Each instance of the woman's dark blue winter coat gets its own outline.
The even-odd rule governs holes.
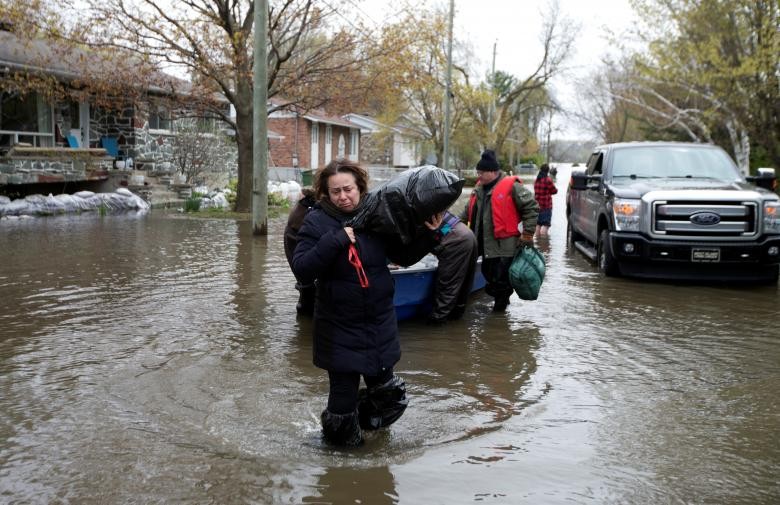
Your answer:
[[[387,266],[388,258],[397,258],[401,244],[389,238],[368,233],[356,232],[356,246],[369,282],[368,288],[361,287],[356,270],[348,261],[348,247],[350,243],[341,220],[330,215],[318,206],[308,212],[298,234],[298,241],[293,257],[292,270],[301,283],[317,282],[314,321],[314,365],[327,370],[342,372],[356,372],[371,376],[379,375],[381,370],[394,366],[400,358],[400,346],[393,300],[394,292],[393,280]],[[404,264],[414,263],[409,259]]]

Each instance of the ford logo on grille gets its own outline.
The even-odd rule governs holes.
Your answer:
[[[712,212],[705,211],[703,212],[698,212],[690,216],[690,222],[691,222],[697,225],[703,225],[705,226],[718,224],[722,220],[719,214]]]

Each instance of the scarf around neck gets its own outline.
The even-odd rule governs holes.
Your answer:
[[[326,197],[319,200],[319,203],[325,213],[343,223],[348,221],[356,215],[362,203],[362,196],[359,203],[352,211],[346,212],[342,210],[334,204]]]

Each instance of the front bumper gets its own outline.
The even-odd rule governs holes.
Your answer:
[[[612,253],[619,262],[622,274],[656,278],[667,277],[686,279],[742,280],[769,280],[776,278],[780,259],[780,236],[765,236],[756,241],[738,242],[729,241],[707,242],[650,239],[640,234],[620,232],[613,232],[610,236]]]

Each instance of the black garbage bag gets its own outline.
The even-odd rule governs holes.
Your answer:
[[[397,235],[405,245],[414,241],[425,221],[430,219],[433,214],[444,211],[452,205],[460,195],[465,181],[448,171],[431,165],[427,165],[402,171],[399,175],[368,192],[365,196],[360,210],[348,224],[357,230],[364,230],[387,235]]]

